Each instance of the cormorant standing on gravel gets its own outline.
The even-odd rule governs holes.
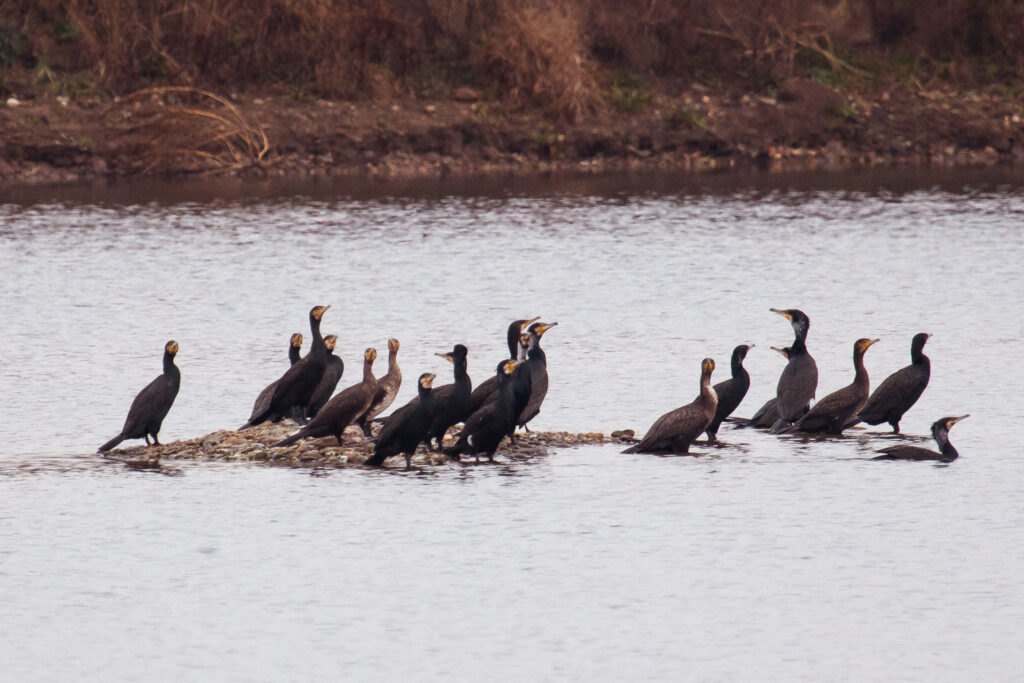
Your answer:
[[[485,404],[468,418],[456,444],[444,452],[457,461],[462,454],[476,455],[478,460],[481,453],[486,454],[490,461],[501,441],[515,425],[515,407],[512,392],[512,376],[523,363],[518,360],[503,360],[496,369],[497,398]]]
[[[327,353],[327,363],[323,373],[306,409],[306,418],[313,418],[332,396],[343,374],[344,366],[343,360],[334,353],[337,339],[337,335],[328,335],[324,340]]]
[[[364,353],[363,377],[361,382],[345,389],[329,400],[316,416],[298,432],[275,444],[274,447],[288,446],[304,438],[316,438],[334,435],[340,446],[345,428],[368,408],[373,398],[376,387],[376,380],[372,371],[372,365],[377,356],[376,349],[367,348]]]
[[[370,438],[372,434],[371,421],[391,405],[399,392],[402,381],[402,373],[397,361],[397,356],[400,346],[399,340],[391,337],[388,341],[389,356],[388,361],[388,372],[378,380],[375,394],[368,409],[356,421],[366,438]]]
[[[443,438],[449,428],[465,420],[469,415],[469,407],[472,390],[472,383],[467,371],[468,348],[461,344],[456,344],[451,352],[435,354],[453,364],[454,382],[432,390],[436,411],[425,440],[426,444],[431,450],[435,449],[432,441],[436,441],[436,448],[441,449],[443,445]]]
[[[174,363],[175,356],[179,349],[178,343],[172,340],[165,344],[163,358],[163,372],[138,393],[131,405],[127,417],[120,433],[99,448],[99,452],[107,452],[126,439],[144,438],[147,445],[151,445],[148,437],[152,436],[154,445],[159,445],[158,436],[163,421],[173,404],[180,387],[181,375],[179,368]]]
[[[432,385],[435,375],[431,373],[422,373],[418,381],[418,396],[385,419],[375,443],[374,454],[363,463],[369,466],[382,466],[387,458],[400,453],[404,455],[407,469],[411,467],[411,459],[419,444],[426,439],[436,411],[436,403],[432,394]]]

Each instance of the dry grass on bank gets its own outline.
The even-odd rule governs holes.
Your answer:
[[[38,81],[62,89],[98,89],[119,95],[155,85],[176,85],[225,91],[249,87],[280,87],[297,97],[385,98],[394,96],[443,97],[456,85],[472,85],[490,98],[530,106],[572,121],[605,107],[627,108],[643,102],[644,83],[679,79],[762,88],[796,70],[817,73],[819,78],[888,78],[911,84],[932,78],[967,84],[1024,80],[1024,4],[1015,0],[946,0],[940,4],[909,0],[17,0],[0,0],[0,91],[11,88],[7,81],[15,68],[32,69]]]

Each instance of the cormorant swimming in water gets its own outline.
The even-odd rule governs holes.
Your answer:
[[[705,358],[701,365],[700,394],[693,402],[664,414],[653,424],[639,444],[623,451],[625,453],[673,453],[688,454],[690,445],[708,426],[714,417],[718,400],[710,381],[715,364],[711,358]]]
[[[507,341],[509,352],[509,359],[519,359],[520,337],[530,324],[540,319],[536,317],[531,319],[513,321],[507,328]],[[472,392],[468,410],[470,414],[474,413],[492,398],[496,389],[496,378],[492,376],[477,386]]]
[[[453,364],[454,382],[433,390],[432,393],[436,407],[436,411],[425,440],[426,445],[433,451],[434,447],[432,440],[436,442],[436,449],[442,448],[444,436],[449,428],[469,417],[469,401],[472,391],[472,383],[467,371],[468,348],[461,344],[456,344],[451,352],[437,355]]]
[[[261,391],[254,403],[251,415],[254,416],[264,413],[270,406],[278,386],[279,380],[275,380]],[[301,333],[292,333],[289,344],[288,355],[290,366],[294,366],[301,358],[300,353],[303,337]]]
[[[558,325],[558,322],[548,323],[533,322],[526,330],[530,337],[528,342],[527,361],[526,365],[530,372],[530,390],[527,405],[518,412],[517,426],[525,428],[528,423],[539,413],[548,389],[549,381],[546,365],[546,355],[540,344],[542,336],[551,328]]]
[[[245,429],[268,421],[277,422],[287,416],[301,417],[322,375],[327,362],[327,351],[320,329],[321,319],[330,306],[314,306],[309,312],[309,321],[313,339],[310,351],[300,360],[288,369],[278,381],[268,406],[254,406],[254,411],[245,425],[240,428]],[[258,412],[255,408],[262,408]]]
[[[323,340],[328,354],[326,367],[306,409],[306,418],[313,418],[332,396],[343,374],[344,366],[343,360],[334,353],[337,339],[337,335],[329,335]]]
[[[147,445],[151,445],[148,437],[153,437],[153,444],[159,445],[158,436],[163,421],[173,404],[180,387],[181,373],[173,361],[179,349],[178,343],[172,340],[165,344],[163,358],[163,372],[138,393],[131,405],[127,417],[120,433],[99,448],[99,452],[107,452],[126,439],[144,438]]]
[[[806,338],[810,323],[809,318],[801,311],[797,309],[780,310],[772,308],[771,311],[784,317],[790,321],[795,335],[794,341],[790,348],[789,360],[779,379],[776,392],[778,417],[771,430],[776,433],[784,430],[806,413],[811,401],[815,396],[818,379],[818,373],[815,361],[806,349]]]
[[[382,466],[387,458],[400,453],[404,454],[407,469],[411,468],[411,459],[419,444],[426,439],[436,411],[436,405],[432,392],[432,385],[435,375],[431,373],[422,373],[418,381],[418,396],[386,418],[375,442],[374,454],[363,463],[369,466]]]
[[[368,347],[364,353],[363,377],[361,382],[347,388],[330,399],[312,420],[299,431],[274,445],[276,447],[290,445],[304,438],[316,438],[334,435],[340,445],[346,427],[354,421],[356,417],[364,413],[372,401],[376,387],[376,380],[372,372],[372,365],[377,356],[376,350]]]
[[[927,461],[931,460],[949,463],[957,459],[959,455],[957,449],[949,442],[948,433],[954,425],[970,416],[965,415],[958,417],[945,417],[932,424],[932,435],[939,446],[940,452],[935,452],[921,447],[906,445],[896,445],[878,450],[883,454],[872,459],[877,460],[900,460]]]
[[[864,406],[847,426],[852,426],[860,422],[876,425],[886,422],[890,424],[894,433],[900,433],[899,423],[903,416],[918,400],[929,383],[930,375],[930,359],[922,351],[931,334],[919,333],[913,337],[911,349],[912,364],[897,371],[884,380],[871,395]]]
[[[863,357],[866,351],[879,340],[862,338],[855,342],[853,348],[853,360],[855,371],[855,378],[851,384],[828,395],[816,404],[801,418],[785,431],[800,431],[812,433],[825,432],[836,435],[841,434],[852,416],[863,406],[868,397],[870,385],[868,374],[864,366]]]
[[[356,422],[360,427],[365,437],[369,438],[372,436],[371,421],[390,406],[399,392],[402,380],[401,370],[397,362],[397,356],[400,346],[399,340],[391,337],[388,341],[389,356],[388,361],[388,371],[377,383],[376,392],[368,409],[362,415],[357,418]]]
[[[467,419],[455,445],[445,450],[446,454],[457,460],[464,454],[477,455],[484,452],[491,461],[501,441],[515,425],[515,407],[512,392],[512,376],[523,363],[518,360],[503,360],[496,368],[497,399],[482,406]]]
[[[740,345],[734,348],[731,358],[731,378],[722,382],[715,384],[714,388],[718,401],[714,417],[706,430],[708,441],[716,441],[718,431],[723,421],[733,413],[742,401],[749,390],[750,382],[750,376],[743,363],[748,351],[755,346],[751,345]]]

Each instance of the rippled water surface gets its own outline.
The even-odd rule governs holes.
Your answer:
[[[1024,500],[1020,449],[1024,194],[1017,177],[969,174],[954,176],[711,177],[683,182],[651,177],[355,188],[219,183],[1,192],[0,197],[0,296],[4,336],[0,369],[0,589],[6,631],[0,646],[3,680],[494,680],[1015,680],[1024,662]],[[791,342],[790,328],[768,307],[800,307],[813,319],[808,345],[821,370],[818,397],[851,381],[850,344],[861,335],[882,338],[866,357],[874,383],[908,362],[911,335],[931,331],[932,382],[903,424],[908,440],[921,439],[938,416],[972,413],[951,435],[963,456],[951,465],[870,462],[875,449],[898,442],[879,428],[854,430],[841,440],[808,440],[723,428],[721,448],[697,447],[698,459],[623,455],[612,445],[563,450],[538,459],[405,472],[287,470],[189,463],[157,472],[129,472],[89,454],[119,429],[132,396],[159,371],[162,344],[176,338],[184,385],[160,436],[168,442],[243,423],[259,390],[283,370],[289,333],[307,331],[306,312],[315,303],[331,303],[323,328],[338,335],[349,385],[363,348],[398,336],[404,373],[449,372],[433,354],[461,341],[470,347],[470,375],[481,381],[504,353],[504,326],[513,318],[540,315],[561,324],[545,337],[552,385],[536,428],[578,431],[646,428],[660,413],[694,398],[702,356],[717,358],[722,380],[734,344],[757,343],[747,360],[754,383],[738,414],[750,414],[772,394],[783,360],[768,349]]]

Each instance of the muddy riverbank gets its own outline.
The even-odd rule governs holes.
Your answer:
[[[979,166],[1019,163],[1024,152],[1024,111],[1015,97],[998,91],[906,90],[844,92],[807,78],[791,78],[768,96],[713,90],[694,84],[677,92],[655,94],[635,112],[604,111],[575,124],[553,122],[540,114],[491,102],[469,88],[456,89],[447,99],[357,102],[294,98],[273,93],[219,95],[193,89],[153,89],[125,97],[107,98],[93,94],[70,98],[45,93],[10,97],[0,104],[0,181],[33,184],[147,176],[173,177],[208,174],[254,177],[436,177],[569,171],[664,170],[685,172],[753,167],[771,170],[838,169],[860,166]]]

